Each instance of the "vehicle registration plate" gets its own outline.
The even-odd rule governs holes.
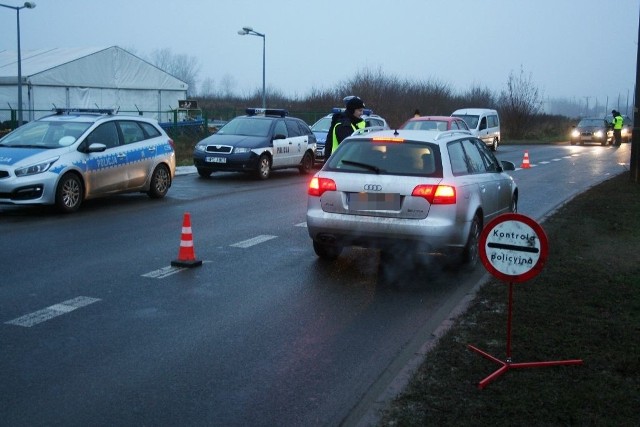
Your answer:
[[[374,193],[361,192],[357,193],[349,193],[348,196],[349,208],[352,210],[393,210],[395,211],[400,210],[401,201],[400,194],[396,193]]]
[[[223,157],[206,157],[205,160],[210,163],[226,163],[227,161],[227,159]]]

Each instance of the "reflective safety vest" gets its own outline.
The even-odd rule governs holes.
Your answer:
[[[623,117],[620,115],[618,115],[613,118],[613,126],[614,130],[621,130],[623,126]]]
[[[337,141],[336,128],[342,123],[338,123],[333,129],[332,136],[332,154],[336,150],[339,144],[338,139]],[[354,132],[359,129],[365,128],[366,124],[365,120],[362,120],[356,124],[350,123],[351,128],[352,126],[353,132]]]

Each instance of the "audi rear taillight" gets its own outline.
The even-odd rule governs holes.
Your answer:
[[[456,192],[455,187],[447,185],[417,185],[412,192],[412,196],[425,198],[430,204],[456,204]]]
[[[169,138],[168,141],[169,145],[171,146],[174,151],[175,151],[175,145],[173,139]]]
[[[309,184],[308,191],[308,195],[320,197],[324,192],[329,191],[336,191],[337,189],[335,181],[331,179],[325,178],[313,177]]]

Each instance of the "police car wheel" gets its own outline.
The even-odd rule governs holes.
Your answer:
[[[313,156],[308,152],[306,152],[303,157],[301,163],[300,167],[299,165],[299,170],[301,174],[309,174],[313,168],[314,162]]]
[[[83,196],[84,192],[82,183],[79,177],[72,173],[66,173],[60,180],[56,189],[55,206],[56,204],[57,209],[64,213],[71,213],[78,210],[83,200]]]
[[[197,172],[200,177],[204,178],[208,178],[210,177],[212,172],[204,169],[197,169]]]
[[[258,163],[257,176],[259,179],[266,180],[270,174],[271,164],[269,156],[265,154],[262,154],[259,159]]]
[[[169,189],[171,185],[171,176],[169,170],[166,165],[162,164],[157,166],[153,172],[151,179],[149,192],[148,190],[147,194],[152,198],[161,198],[165,196]]]

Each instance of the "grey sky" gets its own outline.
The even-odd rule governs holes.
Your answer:
[[[325,89],[345,80],[358,70],[381,70],[385,75],[412,80],[433,80],[450,85],[456,91],[463,91],[473,86],[483,86],[495,91],[504,90],[510,72],[519,73],[521,66],[546,97],[574,99],[594,103],[614,105],[620,95],[623,103],[634,93],[640,0],[371,0],[354,3],[323,0],[36,0],[37,8],[20,12],[22,50],[55,47],[106,47],[116,45],[144,57],[156,49],[170,48],[173,52],[196,57],[201,67],[197,81],[211,78],[217,90],[223,80],[232,78],[236,94],[246,94],[262,88],[262,38],[236,34],[244,25],[266,34],[266,85],[291,96],[308,94],[313,88]],[[16,12],[0,7],[0,49],[16,50]],[[23,0],[0,0],[3,4],[22,5]]]

